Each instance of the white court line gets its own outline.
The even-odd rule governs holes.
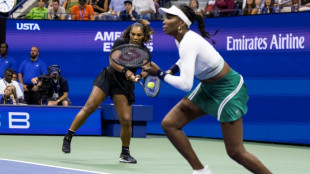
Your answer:
[[[71,168],[63,167],[56,166],[43,164],[36,163],[32,162],[28,162],[24,161],[15,160],[0,158],[0,160],[9,161],[23,163],[35,165],[49,167],[62,169],[71,170],[85,172],[87,172],[95,174],[110,174],[110,173],[94,172],[95,171],[84,170]]]

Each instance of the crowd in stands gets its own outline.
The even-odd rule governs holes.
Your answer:
[[[26,17],[28,19],[39,19],[62,20],[122,20],[126,21],[142,19],[153,20],[160,20],[164,18],[158,12],[159,7],[163,6],[167,7],[167,3],[163,4],[164,0],[47,0],[37,0],[37,6],[30,10]],[[206,6],[204,7],[199,6],[199,0],[189,0],[188,5],[194,9],[196,13],[205,17],[218,17],[242,15],[269,14],[274,13],[294,12],[305,11],[310,11],[310,0],[208,0]]]
[[[26,59],[18,66],[16,60],[8,54],[9,47],[7,43],[1,43],[0,52],[0,104],[21,104],[44,105],[54,106],[58,105],[69,106],[71,103],[69,97],[68,98],[69,86],[67,81],[61,74],[61,70],[59,65],[51,65],[47,67],[44,61],[38,58],[40,52],[37,46],[32,46],[30,53],[30,58]]]
[[[124,21],[143,19],[151,20],[160,18],[158,12],[159,4],[158,0],[94,0],[50,0],[46,3],[45,0],[37,0],[37,7],[32,8],[26,16],[26,19],[39,19],[62,20],[121,20],[126,20]]]

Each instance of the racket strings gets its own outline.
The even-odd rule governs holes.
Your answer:
[[[148,53],[144,50],[140,48],[134,47],[123,47],[122,49],[116,50],[111,54],[111,58],[117,63],[128,67],[137,66],[141,66],[146,64],[150,59],[150,57]]]
[[[152,97],[156,96],[159,92],[160,88],[160,81],[157,77],[153,76],[149,76],[145,79],[144,84],[145,84],[144,86],[150,82],[153,82],[154,83],[154,87],[153,88],[149,88],[147,87],[146,86],[145,91],[148,96],[152,96]]]

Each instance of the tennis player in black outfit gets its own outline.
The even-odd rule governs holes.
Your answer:
[[[136,78],[143,78],[148,74],[145,72],[135,75],[136,69],[130,69],[119,65],[110,60],[110,65],[102,70],[93,83],[93,89],[86,103],[76,116],[63,140],[62,152],[66,153],[70,153],[71,149],[70,146],[73,135],[84,123],[87,119],[109,95],[112,99],[121,124],[121,131],[120,135],[122,143],[122,149],[119,161],[125,163],[137,163],[137,160],[130,155],[129,149],[132,131],[132,118],[131,114],[132,109],[132,105],[135,101],[134,88],[134,82],[137,82]],[[113,48],[123,44],[135,44],[139,45],[148,52],[150,52],[144,44],[148,42],[151,38],[151,34],[155,33],[149,25],[148,20],[139,20],[139,21],[131,25],[124,31],[122,36],[114,42]]]

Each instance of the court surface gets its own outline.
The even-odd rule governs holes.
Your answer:
[[[0,174],[94,174],[98,173],[107,174],[191,174],[192,170],[189,165],[174,148],[165,136],[158,136],[150,135],[146,138],[132,138],[131,147],[131,153],[137,160],[138,164],[125,164],[117,162],[120,154],[121,144],[119,137],[91,136],[77,136],[73,137],[71,154],[65,154],[61,152],[62,140],[63,136],[43,136],[21,135],[0,135]],[[248,151],[254,154],[275,174],[310,174],[310,146],[300,146],[250,142],[245,142],[245,146]],[[209,165],[214,174],[246,174],[250,173],[227,156],[222,140],[202,138],[190,138],[193,147],[196,151],[198,156],[205,165]]]

